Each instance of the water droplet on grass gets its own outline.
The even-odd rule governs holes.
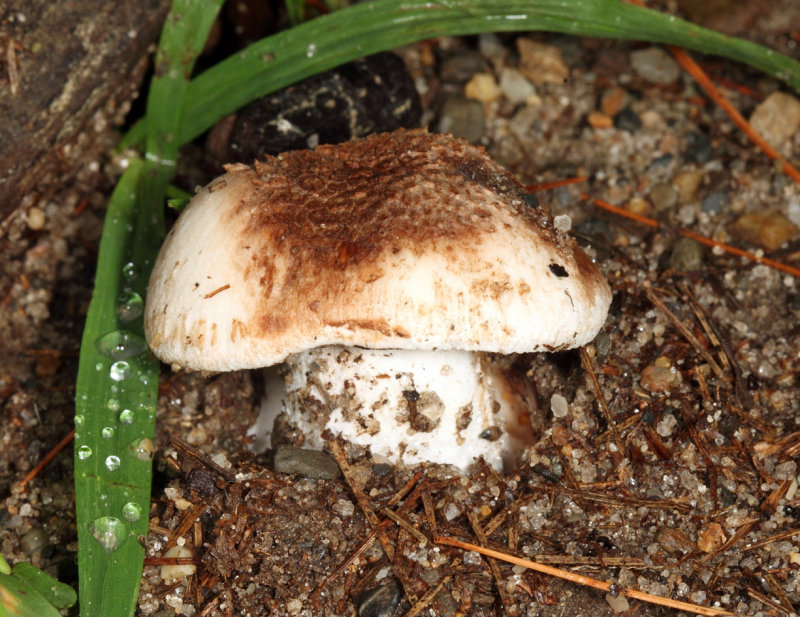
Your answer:
[[[123,291],[117,301],[116,309],[117,315],[121,323],[129,323],[143,314],[143,301],[141,296],[137,293],[133,291]]]
[[[137,278],[139,273],[136,267],[132,262],[127,262],[123,267],[122,272],[124,277],[128,280],[133,280]]]
[[[129,363],[123,360],[116,361],[111,366],[109,374],[110,378],[115,381],[122,381],[130,376],[131,370]]]
[[[109,398],[107,401],[106,406],[109,411],[115,412],[119,410],[120,404],[118,400],[114,398]]]
[[[120,519],[110,516],[104,516],[96,519],[92,522],[91,529],[92,535],[109,554],[120,547],[126,536],[126,526]]]
[[[147,349],[147,344],[143,338],[130,332],[119,330],[117,331],[109,332],[98,339],[96,344],[99,352],[108,357],[114,360],[124,360],[139,355]]]
[[[129,502],[122,506],[122,515],[125,520],[129,522],[134,522],[138,521],[141,517],[142,513],[142,508],[137,504],[133,502]]]
[[[108,455],[105,460],[105,465],[109,471],[116,471],[120,466],[120,460],[118,456],[114,455]]]
[[[91,448],[87,445],[81,445],[77,450],[77,455],[80,460],[85,460],[89,458],[93,453]]]
[[[76,427],[80,427],[84,425],[85,419],[84,415],[80,414],[77,414],[74,418],[74,422]]]
[[[107,426],[108,427],[104,427],[101,431],[101,434],[104,439],[109,439],[113,438],[115,433],[115,429],[113,427]]]
[[[125,425],[130,425],[134,420],[134,414],[132,410],[128,409],[125,409],[120,413],[119,418],[120,422]]]

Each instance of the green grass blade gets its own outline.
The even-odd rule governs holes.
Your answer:
[[[133,614],[136,605],[144,552],[139,540],[147,531],[159,364],[149,353],[143,337],[142,305],[149,273],[164,235],[164,194],[174,171],[178,145],[176,137],[184,109],[184,100],[190,73],[222,0],[175,0],[163,32],[156,61],[156,72],[148,98],[146,159],[132,161],[111,197],[101,240],[94,292],[82,340],[76,399],[75,476],[77,521],[79,544],[80,610],[83,617],[123,617]]]
[[[258,42],[204,72],[192,81],[188,95],[189,102],[179,135],[179,143],[185,143],[207,130],[219,119],[251,101],[313,74],[353,59],[423,39],[447,35],[460,35],[494,31],[539,30],[618,39],[633,39],[674,44],[690,49],[724,56],[750,64],[800,89],[800,63],[759,45],[720,34],[667,15],[615,0],[473,0],[431,2],[427,0],[379,0],[359,4],[316,19]]]

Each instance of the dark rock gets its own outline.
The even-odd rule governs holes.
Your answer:
[[[335,460],[325,452],[299,448],[287,445],[279,445],[274,449],[273,458],[273,468],[276,472],[288,474],[296,474],[307,478],[318,479],[333,479],[339,477],[341,472]]]
[[[629,107],[624,107],[614,118],[614,126],[621,130],[625,130],[629,132],[634,132],[642,128],[642,122],[638,115]]]
[[[233,120],[221,121],[211,133],[206,145],[207,154],[216,165],[233,162],[250,163],[266,154],[275,155],[284,151],[311,148],[319,144],[341,143],[373,133],[391,131],[402,127],[409,128],[418,126],[421,114],[421,106],[415,86],[401,59],[392,53],[383,52],[341,66],[314,76],[251,103],[238,112]]]
[[[47,544],[47,533],[41,528],[36,527],[24,534],[20,539],[20,547],[26,555],[30,556],[35,553],[41,551]]]
[[[690,162],[695,162],[699,164],[703,164],[711,160],[714,156],[714,151],[709,139],[706,135],[695,131],[690,131],[685,136],[686,144],[686,148],[684,152],[684,158]]]
[[[359,617],[392,617],[400,602],[402,595],[400,587],[396,580],[391,580],[390,582],[373,588],[362,593],[358,600],[358,613]]]

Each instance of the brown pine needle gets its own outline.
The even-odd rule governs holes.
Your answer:
[[[565,186],[582,182],[588,180],[588,176],[580,176],[582,177],[569,178],[535,184],[526,186],[525,190],[530,193],[558,188]]]
[[[800,183],[800,172],[786,160],[754,130],[750,124],[716,87],[707,74],[684,49],[669,45],[670,50],[681,65],[707,94],[731,119],[746,135],[758,147],[770,158],[778,161],[786,174],[793,178],[796,182]]]
[[[623,588],[611,583],[541,564],[492,549],[469,543],[453,538],[445,536],[436,536],[433,542],[476,552],[527,568],[538,572],[611,593],[617,593],[633,599],[706,616],[732,616],[732,613],[720,608],[705,607],[691,603],[683,602],[661,597],[631,589]]]
[[[710,247],[720,249],[729,254],[745,258],[753,262],[758,263],[789,274],[800,279],[800,269],[794,267],[712,239],[707,238],[690,230],[680,228],[677,233]],[[582,197],[600,208],[651,227],[658,228],[662,225],[657,220],[634,213],[600,199],[590,197],[589,195],[583,193]]]
[[[74,439],[75,432],[73,428],[65,437],[20,481],[19,486],[22,489],[35,477],[44,469],[44,467]]]

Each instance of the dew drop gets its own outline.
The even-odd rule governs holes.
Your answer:
[[[106,334],[100,337],[96,343],[99,352],[108,357],[116,361],[123,360],[139,355],[147,349],[147,344],[143,338],[130,332],[122,330],[117,330]]]
[[[80,427],[84,425],[85,419],[84,415],[81,414],[77,414],[74,418],[74,423],[76,427]]]
[[[122,515],[125,520],[129,522],[136,522],[141,518],[142,514],[142,508],[137,504],[133,502],[129,502],[124,504],[122,508]]]
[[[138,276],[138,271],[136,267],[132,262],[127,262],[123,267],[122,272],[124,277],[128,280],[135,280]]]
[[[115,433],[115,429],[110,426],[106,426],[108,427],[104,427],[101,431],[101,434],[104,439],[111,439],[113,438]]]
[[[106,552],[111,553],[120,547],[126,536],[126,526],[120,519],[110,516],[104,516],[96,519],[92,522],[91,529],[92,534],[95,538],[106,551]]]
[[[101,371],[103,367],[103,366],[102,362],[97,362],[95,365],[95,370],[97,371]]]
[[[317,50],[316,44],[312,43],[307,46],[306,53],[307,58],[312,58],[316,54]]]
[[[124,425],[130,425],[134,420],[134,414],[132,410],[128,409],[123,409],[120,413],[119,418],[120,422]]]
[[[120,404],[118,400],[114,398],[109,398],[107,401],[106,406],[109,411],[115,412],[119,410]]]
[[[131,371],[129,363],[124,360],[120,360],[115,362],[111,365],[109,375],[112,380],[117,381],[122,381],[130,376]]]
[[[138,318],[143,312],[143,301],[141,296],[135,291],[123,291],[117,301],[116,309],[117,315],[121,323],[128,323]]]
[[[118,456],[114,455],[108,455],[105,460],[105,464],[106,468],[110,471],[116,471],[120,466],[120,460]]]
[[[87,445],[83,445],[77,448],[77,455],[80,460],[85,460],[92,456],[92,449]]]
[[[129,444],[129,448],[133,456],[138,460],[147,462],[152,460],[154,455],[155,449],[152,440],[148,438],[142,438],[133,441]]]

